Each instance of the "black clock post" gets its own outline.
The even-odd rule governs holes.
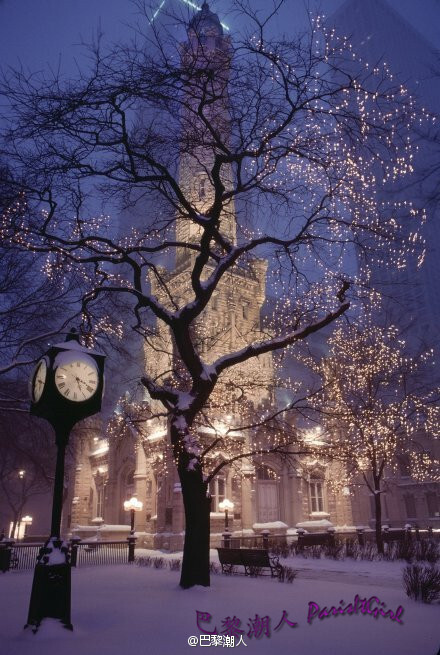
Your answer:
[[[104,355],[81,346],[75,329],[71,329],[65,342],[52,346],[39,361],[31,380],[31,414],[46,419],[54,427],[57,451],[50,537],[40,551],[35,569],[27,623],[36,632],[44,618],[58,618],[66,628],[72,629],[70,606],[71,590],[71,569],[68,548],[61,538],[61,521],[63,497],[65,452],[71,430],[76,423],[100,411],[104,385]]]

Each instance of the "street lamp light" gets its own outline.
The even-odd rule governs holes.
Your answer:
[[[129,563],[134,562],[134,559],[136,538],[134,535],[134,519],[136,511],[142,511],[143,503],[133,496],[131,499],[124,501],[124,511],[130,511],[131,515],[131,525],[130,534],[128,538],[128,548],[129,546],[128,559]]]
[[[130,535],[133,536],[134,534],[134,517],[136,511],[142,511],[143,503],[133,496],[130,500],[124,501],[124,511],[131,511],[131,526]]]
[[[224,500],[219,503],[219,508],[220,510],[225,512],[225,530],[227,533],[228,529],[228,512],[233,510],[234,506],[233,502],[232,502],[226,498]]]

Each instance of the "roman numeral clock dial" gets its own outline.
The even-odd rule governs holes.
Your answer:
[[[45,360],[41,359],[38,363],[32,378],[31,387],[31,394],[33,402],[38,402],[42,395],[46,381],[47,373],[47,365]]]
[[[98,386],[98,372],[93,360],[88,358],[86,362],[84,359],[74,361],[58,366],[55,373],[55,382],[58,392],[65,398],[74,402],[82,402],[90,399],[96,391]]]

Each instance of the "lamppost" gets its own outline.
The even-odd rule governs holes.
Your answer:
[[[18,540],[25,536],[22,534],[21,525],[22,520],[21,516],[21,512],[23,508],[21,505],[15,525],[15,529],[12,530],[11,537]],[[24,504],[25,494],[25,488],[26,482],[25,478],[26,472],[24,469],[20,469],[17,474],[18,477],[21,482],[21,486],[20,493],[21,495],[20,502],[22,506]]]
[[[100,411],[104,384],[104,355],[81,346],[75,329],[71,329],[64,343],[54,344],[38,362],[30,381],[31,406],[30,413],[45,419],[54,427],[57,451],[50,536],[39,553],[35,569],[27,623],[36,631],[45,617],[58,618],[66,628],[72,629],[70,613],[71,571],[67,546],[60,537],[61,520],[63,497],[65,452],[71,430],[76,423]]]
[[[129,556],[128,561],[133,563],[134,559],[134,555],[136,538],[134,534],[135,511],[142,511],[143,503],[133,496],[131,499],[124,501],[124,510],[131,513],[130,516],[130,536],[128,537],[129,549]]]
[[[230,543],[230,534],[228,526],[228,512],[233,511],[234,505],[231,501],[226,498],[219,503],[219,509],[225,513],[225,530],[223,535],[224,539],[224,546],[229,549]]]

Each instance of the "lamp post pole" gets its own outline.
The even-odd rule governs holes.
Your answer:
[[[230,534],[229,530],[229,516],[228,512],[233,510],[234,504],[226,498],[219,503],[219,509],[225,513],[225,530],[223,534],[224,547],[229,549],[230,545],[231,532]]]
[[[60,539],[63,498],[64,482],[65,452],[69,436],[69,433],[65,434],[59,429],[56,436],[57,453],[54,486],[51,521],[51,536]]]
[[[130,534],[128,538],[129,551],[129,555],[128,559],[129,563],[134,562],[135,548],[136,539],[135,534],[135,511],[142,511],[143,503],[134,496],[131,499],[124,501],[124,510],[130,513]]]

